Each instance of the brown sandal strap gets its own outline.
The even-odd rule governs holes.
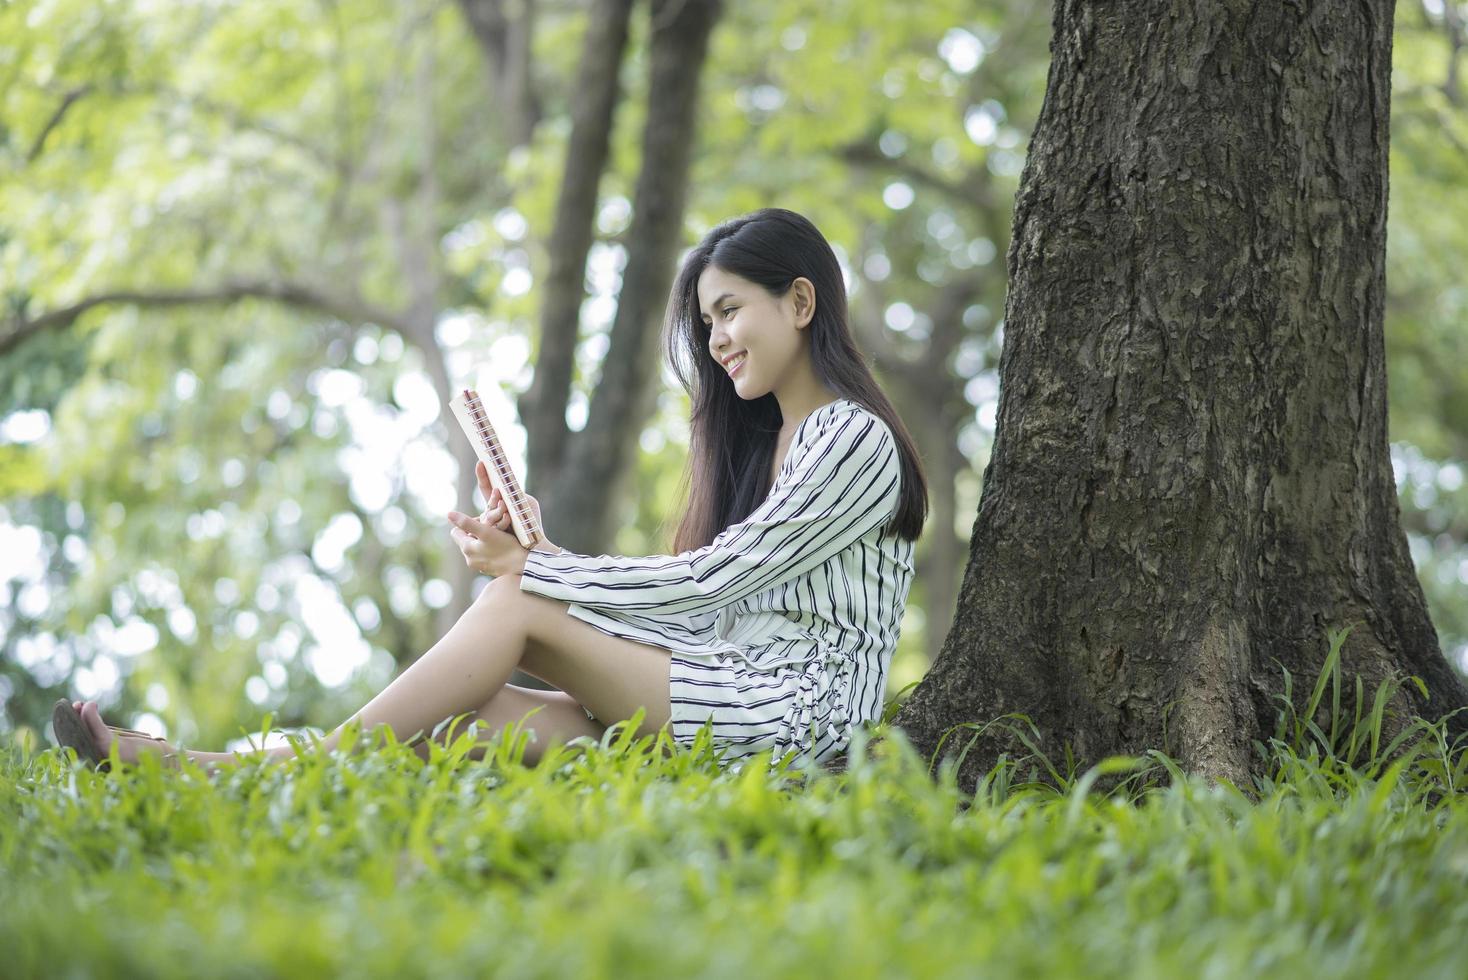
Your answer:
[[[146,738],[167,743],[167,740],[161,737],[154,736],[149,733],[122,727],[109,725],[108,728],[115,733],[120,734]]]

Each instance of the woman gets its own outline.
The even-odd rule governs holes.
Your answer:
[[[715,227],[684,261],[672,292],[664,333],[668,360],[691,398],[688,504],[674,538],[674,555],[634,557],[569,553],[542,539],[531,551],[520,546],[481,463],[477,475],[489,507],[478,519],[450,512],[451,534],[469,566],[493,578],[449,632],[349,720],[419,737],[444,719],[470,711],[484,738],[497,740],[503,727],[521,722],[532,735],[525,759],[534,765],[549,747],[582,735],[599,738],[607,725],[646,710],[639,736],[670,726],[674,740],[687,745],[707,722],[725,760],[792,751],[819,764],[845,750],[855,724],[877,718],[911,583],[913,549],[927,514],[926,484],[911,438],[852,342],[841,270],[829,243],[807,219],[787,209],[766,208]],[[94,702],[62,702],[54,718],[59,738],[87,758],[106,758],[113,737],[124,762],[150,750],[177,758],[169,743],[105,725]],[[543,692],[506,683],[516,666],[559,689]],[[206,766],[239,760],[239,755],[188,750],[183,753]],[[275,759],[295,756],[288,745],[265,751]],[[320,741],[329,751],[340,741],[340,727]]]

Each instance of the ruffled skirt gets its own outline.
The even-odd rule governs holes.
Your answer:
[[[692,658],[673,653],[670,674],[671,728],[675,741],[690,746],[705,723],[712,721],[713,747],[729,762],[767,754],[778,760],[793,748],[797,758],[823,764],[846,749],[852,735],[852,695],[856,662],[838,651],[822,650],[805,663],[788,664],[760,671],[738,656],[721,655],[714,658]]]

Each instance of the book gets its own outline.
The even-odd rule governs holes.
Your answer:
[[[493,487],[498,490],[506,506],[514,534],[523,547],[530,550],[543,536],[539,521],[522,490],[519,481],[479,397],[474,389],[465,388],[451,399],[450,406],[479,458],[484,462]]]

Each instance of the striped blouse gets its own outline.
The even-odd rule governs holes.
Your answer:
[[[882,419],[852,400],[841,398],[818,408],[801,421],[768,496],[747,518],[725,528],[708,545],[675,555],[636,557],[528,551],[520,589],[569,603],[569,614],[609,633],[710,662],[734,655],[761,673],[822,658],[843,660],[851,673],[854,720],[880,717],[884,683],[897,642],[911,583],[913,543],[883,529],[895,513],[900,497],[900,460],[896,442]]]

